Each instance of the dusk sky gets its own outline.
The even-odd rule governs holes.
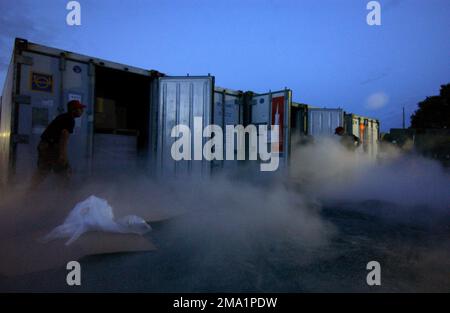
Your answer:
[[[170,75],[206,75],[210,73],[216,77],[216,85],[227,88],[260,92],[289,88],[293,90],[293,100],[321,107],[342,107],[348,112],[380,118],[383,132],[392,127],[401,127],[402,106],[406,107],[407,121],[419,102],[426,97],[438,94],[440,85],[450,82],[450,0],[381,0],[382,26],[369,26],[366,22],[368,0],[237,0],[178,0],[127,0],[81,0],[81,26],[67,26],[66,21],[66,0],[0,0],[0,87],[4,84],[5,71],[11,55],[14,37],[21,37],[37,43],[147,69],[155,69]]]

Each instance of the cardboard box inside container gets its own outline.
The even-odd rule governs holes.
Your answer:
[[[116,109],[116,123],[117,129],[127,129],[127,111],[126,107],[121,106],[117,106]]]
[[[117,115],[116,108],[117,106],[114,100],[98,97],[97,96],[95,104],[95,129],[117,129]]]

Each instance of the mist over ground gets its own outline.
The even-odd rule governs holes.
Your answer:
[[[324,139],[316,144],[298,148],[293,151],[292,160],[289,172],[291,179],[299,183],[301,191],[306,194],[311,194],[323,201],[349,201],[353,202],[370,201],[382,201],[402,206],[425,206],[430,212],[450,212],[450,171],[444,167],[438,162],[410,152],[406,154],[394,146],[388,146],[383,148],[377,159],[369,157],[360,149],[355,153],[346,149],[331,139]]]
[[[54,179],[49,179],[36,191],[29,193],[23,185],[2,196],[0,203],[0,237],[10,242],[25,235],[32,236],[39,230],[49,230],[61,223],[76,203],[93,194],[109,201],[117,217],[132,214],[144,217],[154,229],[144,237],[157,246],[155,251],[83,257],[81,262],[87,276],[83,289],[87,291],[311,291],[371,291],[365,283],[366,263],[377,259],[383,266],[384,291],[443,290],[450,286],[450,281],[440,272],[450,260],[448,249],[450,230],[449,195],[450,175],[440,164],[413,154],[406,155],[392,147],[384,151],[380,160],[369,159],[363,152],[350,153],[333,140],[326,140],[292,150],[290,168],[269,177],[252,168],[241,167],[237,172],[218,173],[209,179],[180,177],[170,182],[155,181],[139,173],[122,171],[122,175],[98,177],[64,190],[56,187]],[[61,265],[48,270],[0,279],[0,289],[5,290],[70,290],[58,276],[64,277],[65,268]]]

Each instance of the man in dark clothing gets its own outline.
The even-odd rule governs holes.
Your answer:
[[[85,106],[77,100],[73,100],[68,103],[68,112],[62,114],[56,117],[47,127],[41,136],[41,140],[38,146],[38,168],[33,177],[32,186],[35,187],[43,181],[51,171],[56,173],[67,180],[70,176],[71,169],[68,161],[67,152],[67,148],[69,135],[73,133],[75,122],[75,118],[78,118],[82,116]]]
[[[351,151],[354,151],[359,147],[360,143],[360,139],[356,136],[352,134],[349,134],[345,133],[345,129],[342,127],[337,127],[335,130],[335,134],[341,137],[340,141],[342,145]]]

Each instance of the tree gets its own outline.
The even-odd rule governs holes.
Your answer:
[[[445,85],[441,85],[440,94],[439,96],[434,96],[428,97],[424,100],[418,104],[419,108],[411,117],[411,128],[419,129],[430,128],[438,128],[440,129],[445,128],[450,129],[450,83]]]

